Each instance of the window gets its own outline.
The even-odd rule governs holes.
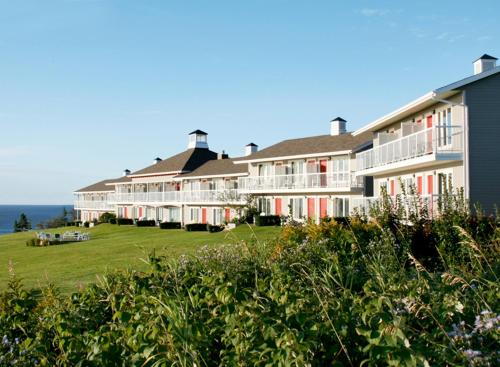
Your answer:
[[[406,194],[410,194],[415,187],[415,181],[413,177],[406,177],[402,179],[403,186]]]
[[[334,198],[333,201],[333,216],[336,217],[345,217],[349,215],[349,198]]]
[[[200,209],[198,208],[190,208],[190,221],[193,223],[199,223],[199,222],[200,214],[199,216]]]
[[[379,196],[382,196],[385,191],[385,194],[389,194],[388,186],[388,182],[386,181],[380,181],[379,184]]]
[[[333,172],[332,176],[332,180],[335,181],[345,182],[349,180],[349,163],[348,158],[336,158],[332,160]]]
[[[439,194],[442,195],[446,193],[451,194],[452,192],[452,173],[439,173],[438,176],[438,186]]]
[[[214,225],[218,225],[222,223],[223,213],[223,209],[218,208],[214,208],[213,211],[213,223]]]
[[[290,202],[291,216],[295,219],[300,219],[304,217],[304,209],[303,204],[304,206],[303,198],[290,198]]]
[[[259,176],[270,176],[271,174],[271,165],[269,164],[259,164],[258,168],[258,172]]]
[[[443,146],[448,145],[452,143],[452,108],[448,108],[438,113],[438,125],[439,123],[438,132],[438,145]]]
[[[271,200],[270,198],[260,197],[257,202],[257,208],[259,212],[259,213],[263,213],[266,215],[270,215],[271,213]]]

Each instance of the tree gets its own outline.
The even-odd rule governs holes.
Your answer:
[[[19,232],[26,231],[31,229],[31,224],[26,215],[24,214],[26,213],[21,213],[19,219],[14,222],[14,232]]]

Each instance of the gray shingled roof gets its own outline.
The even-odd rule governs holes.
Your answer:
[[[183,152],[163,160],[145,168],[132,173],[132,176],[137,175],[146,175],[158,173],[192,171],[194,170],[209,160],[217,159],[217,153],[213,152],[208,149],[195,148],[193,149],[189,149]]]
[[[301,155],[325,153],[339,151],[351,150],[363,144],[372,140],[372,133],[366,133],[354,136],[350,133],[343,134],[334,136],[330,135],[325,135],[302,138],[286,140],[259,151],[248,156],[235,159],[235,161],[240,161],[255,160],[279,157],[283,157]]]
[[[247,165],[241,164],[234,164],[234,159],[220,159],[208,161],[193,171],[189,173],[183,174],[179,176],[183,178],[204,176],[225,175],[238,174],[247,173],[248,171]]]
[[[106,185],[106,184],[111,182],[115,182],[115,180],[113,179],[108,179],[96,183],[78,190],[74,192],[110,192],[114,191],[114,187],[112,186]]]

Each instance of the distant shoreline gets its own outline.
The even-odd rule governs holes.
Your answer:
[[[64,208],[68,211],[73,211],[73,204],[51,204],[47,205],[39,204],[21,204],[17,205],[13,204],[0,204],[0,236],[13,233],[14,222],[18,219],[21,213],[25,213],[32,225],[32,229],[36,229],[37,224],[45,222],[61,214]]]

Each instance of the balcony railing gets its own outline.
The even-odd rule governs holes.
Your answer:
[[[423,156],[434,153],[463,153],[463,131],[461,126],[444,126],[444,125],[425,129],[384,144],[377,146],[372,149],[357,154],[357,170],[360,171]]]
[[[240,190],[248,192],[253,191],[280,190],[320,189],[344,189],[349,190],[352,188],[356,188],[364,186],[362,180],[358,179],[351,173],[311,173],[307,174],[280,175],[270,176],[247,177],[239,179],[239,186]]]
[[[430,216],[439,215],[440,209],[446,208],[446,195],[432,194],[424,194],[426,195],[398,197],[397,201],[395,197],[389,197],[389,205],[394,206],[392,207],[401,206],[407,213],[416,209],[419,210],[426,208],[427,212]],[[357,213],[360,214],[364,214],[370,217],[371,210],[379,204],[382,204],[382,197],[359,197],[351,199],[351,214]]]
[[[171,203],[175,204],[201,202],[199,203],[238,203],[243,202],[243,197],[236,189],[228,189],[226,190],[207,190],[185,191],[148,192],[122,193],[116,193],[115,196],[116,203]]]
[[[91,201],[75,200],[74,204],[74,208],[77,209],[87,209],[106,210],[113,210],[115,209],[115,205],[107,201]]]

